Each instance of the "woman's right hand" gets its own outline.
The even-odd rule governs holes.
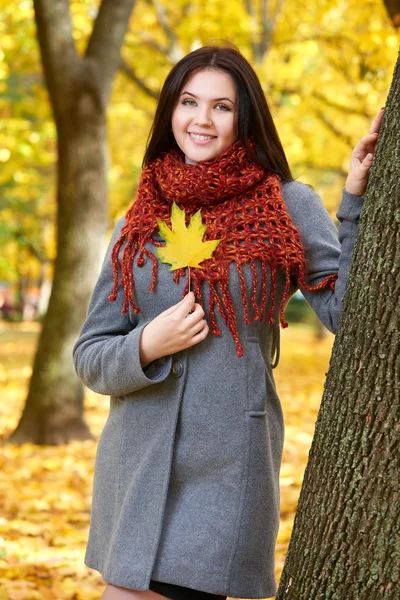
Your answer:
[[[143,328],[140,343],[140,360],[143,367],[160,357],[170,355],[190,347],[204,340],[209,331],[208,325],[204,318],[205,313],[201,305],[195,302],[195,297],[193,292],[189,292],[181,301],[161,313]]]
[[[363,196],[366,191],[369,175],[374,156],[375,148],[377,142],[384,112],[384,107],[382,107],[373,121],[368,134],[362,138],[355,147],[351,156],[349,173],[345,185],[346,190],[354,195]]]

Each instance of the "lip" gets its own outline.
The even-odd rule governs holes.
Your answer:
[[[211,139],[201,140],[193,138],[192,135],[207,135],[208,137],[208,134],[201,133],[195,132],[187,132],[189,138],[194,144],[199,145],[206,145],[213,141],[213,140],[217,138],[217,136],[210,136]]]

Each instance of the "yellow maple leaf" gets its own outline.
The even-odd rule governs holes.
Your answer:
[[[202,224],[201,214],[201,210],[197,211],[192,217],[187,228],[185,222],[185,211],[180,209],[174,201],[172,206],[171,217],[171,230],[164,221],[157,220],[160,234],[166,242],[165,246],[157,248],[156,254],[161,261],[165,263],[172,264],[170,270],[174,270],[185,267],[191,267],[202,268],[199,263],[211,256],[221,240],[201,241],[206,230],[206,226]]]

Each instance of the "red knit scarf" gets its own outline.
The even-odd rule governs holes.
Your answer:
[[[298,284],[307,290],[314,291],[330,286],[333,290],[337,274],[330,275],[315,286],[310,286],[305,282],[306,264],[301,238],[290,217],[282,197],[280,177],[256,164],[239,140],[215,160],[191,165],[186,164],[181,154],[173,150],[151,162],[142,172],[136,200],[126,214],[126,221],[112,252],[114,286],[109,298],[113,302],[117,296],[119,273],[119,251],[124,244],[121,264],[124,299],[122,312],[127,313],[129,304],[135,313],[141,311],[134,298],[134,259],[137,254],[136,266],[143,267],[146,257],[152,261],[152,279],[148,288],[153,292],[157,277],[158,262],[154,254],[145,247],[147,240],[155,246],[162,246],[163,242],[153,240],[151,236],[158,228],[156,219],[164,220],[170,227],[171,206],[174,201],[186,212],[187,224],[194,213],[201,208],[202,221],[207,228],[202,241],[222,239],[210,259],[203,260],[201,269],[191,268],[191,276],[197,301],[203,305],[201,282],[207,281],[210,289],[209,300],[210,327],[213,334],[220,335],[215,316],[215,306],[219,310],[235,341],[238,356],[243,356],[243,351],[239,338],[234,306],[228,287],[230,263],[235,263],[238,271],[243,302],[245,324],[250,324],[246,293],[246,287],[241,265],[249,262],[253,276],[251,300],[254,321],[263,320],[267,301],[266,289],[269,265],[271,303],[267,318],[272,325],[275,301],[277,268],[285,272],[285,286],[280,308],[280,321],[283,328],[287,326],[283,314],[289,293],[291,273],[296,276]],[[257,304],[257,260],[261,261],[261,304]],[[174,271],[173,278],[176,284],[188,271],[183,268]],[[187,281],[182,297],[189,291]]]

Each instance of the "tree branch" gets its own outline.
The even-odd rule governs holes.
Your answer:
[[[32,256],[36,259],[41,263],[45,263],[54,264],[54,259],[47,257],[42,253],[37,250],[33,244],[27,241],[23,241],[22,244]]]
[[[74,43],[72,26],[68,0],[34,0],[34,6],[36,26],[44,73],[45,81],[56,120],[63,100],[68,94],[69,83],[79,62],[79,58]]]
[[[269,18],[268,13],[268,0],[262,0],[259,10],[258,20],[257,20],[251,0],[245,0],[245,4],[247,12],[252,22],[253,28],[251,36],[251,42],[255,64],[261,64],[271,45],[273,31],[278,16],[283,6],[284,0],[279,0],[277,7],[272,18]]]
[[[371,115],[369,115],[366,111],[358,109],[354,109],[349,107],[345,105],[342,105],[331,100],[327,98],[322,94],[314,90],[313,93],[314,98],[315,98],[321,102],[325,105],[347,114],[350,114],[367,118],[367,119],[371,119]]]
[[[349,136],[345,135],[342,131],[336,128],[331,121],[329,121],[323,113],[319,110],[315,110],[314,114],[318,117],[325,126],[336,136],[341,139],[351,148],[353,148],[354,144],[353,140]]]
[[[272,23],[268,17],[268,0],[262,0],[261,11],[262,37],[259,48],[259,59],[261,63],[265,54],[268,50],[271,42],[272,27]]]
[[[120,67],[120,52],[125,34],[128,28],[130,16],[134,7],[135,0],[102,0],[101,4],[85,54],[86,58],[91,60],[97,65],[99,91],[104,105],[106,105],[109,97],[115,72]]]
[[[245,0],[246,10],[251,22],[250,41],[252,49],[254,61],[258,64],[258,52],[257,29],[257,21],[255,15],[253,6],[251,0]]]
[[[174,64],[182,58],[183,54],[179,45],[179,40],[173,28],[168,21],[167,14],[165,7],[160,4],[158,0],[147,0],[151,7],[155,10],[158,23],[166,35],[169,44],[165,50],[160,44],[158,50],[168,57],[171,63]],[[154,47],[158,47],[158,43],[151,39],[150,36],[146,36],[146,41]],[[143,33],[141,38],[145,39],[145,34]]]
[[[339,167],[333,167],[329,165],[321,165],[314,162],[308,161],[302,161],[296,164],[296,168],[303,167],[309,170],[323,171],[331,173],[336,174],[344,178],[346,178],[349,172]]]
[[[130,79],[147,95],[152,98],[157,100],[159,96],[159,93],[153,90],[149,87],[147,85],[143,80],[138,77],[133,68],[128,65],[123,59],[121,59],[120,66],[120,70]]]
[[[273,17],[271,18],[272,28],[274,29],[277,20],[283,8],[283,7],[285,0],[278,0],[278,1]]]
[[[29,253],[32,256],[42,263],[54,263],[54,259],[47,257],[44,253],[43,248],[40,252],[35,246],[34,243],[27,239],[26,238],[23,229],[18,226],[12,233],[14,239],[18,245],[25,248]]]
[[[323,42],[337,46],[339,42],[341,43],[347,43],[354,48],[358,48],[357,44],[355,40],[341,35],[334,36],[326,35],[313,35],[301,37],[295,35],[287,39],[278,40],[274,42],[274,46],[288,46],[301,43],[310,41]]]
[[[177,38],[175,33],[170,26],[168,22],[165,8],[156,0],[149,0],[151,5],[155,9],[157,17],[158,22],[166,35],[170,43],[170,46],[173,46],[177,44]]]
[[[165,46],[163,46],[151,37],[148,33],[144,31],[139,31],[141,32],[136,32],[136,34],[143,42],[145,44],[151,48],[157,51],[168,58],[169,58],[169,48]]]
[[[185,18],[188,14],[191,7],[191,0],[187,1],[182,7],[182,18]]]
[[[354,97],[360,100],[360,103],[363,104],[364,103],[364,99],[358,91],[355,79],[351,76],[346,68],[343,66],[347,64],[345,60],[337,62],[332,56],[328,58],[328,63],[339,73],[340,73],[347,82],[353,91]]]

